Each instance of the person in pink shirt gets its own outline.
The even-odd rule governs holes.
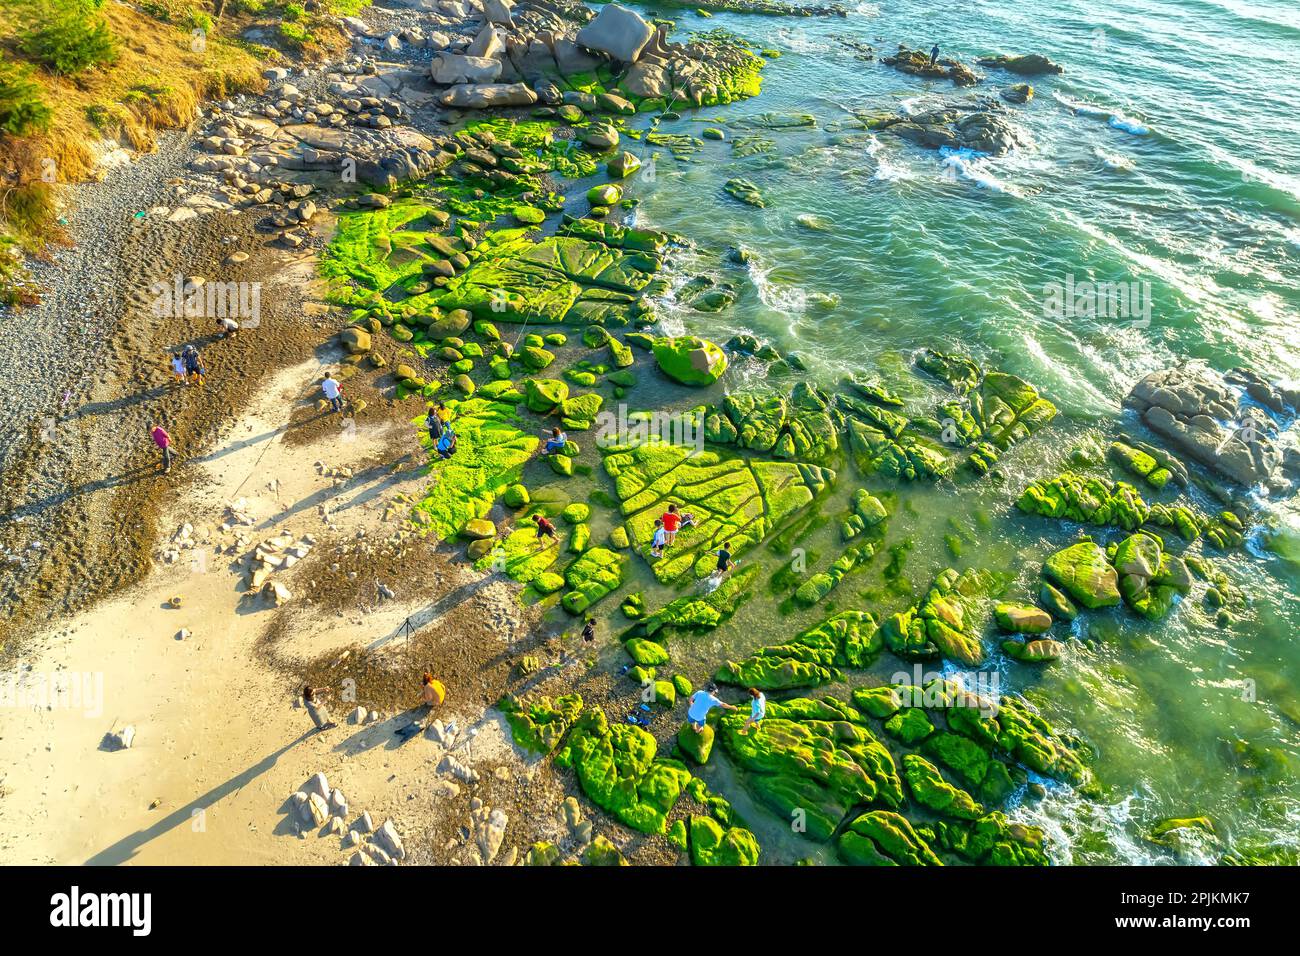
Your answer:
[[[152,427],[150,431],[151,438],[160,450],[162,457],[162,473],[168,473],[173,461],[172,440],[170,435],[160,423]]]

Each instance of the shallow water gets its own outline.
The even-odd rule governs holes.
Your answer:
[[[1223,370],[1243,363],[1294,383],[1300,374],[1300,140],[1290,105],[1300,101],[1300,13],[1293,4],[1172,0],[938,5],[910,1],[858,6],[847,21],[674,13],[680,31],[722,26],[783,55],[766,66],[762,97],[662,124],[661,131],[695,133],[714,125],[728,133],[683,162],[641,143],[628,143],[654,170],[638,177],[636,222],[690,236],[700,248],[674,263],[683,279],[703,271],[737,283],[741,297],[728,312],[707,316],[665,303],[660,324],[719,340],[749,330],[805,357],[812,378],[832,384],[849,371],[881,371],[895,385],[912,378],[923,401],[927,385],[901,371],[922,345],[961,351],[1034,382],[1063,412],[1051,429],[1003,458],[1003,481],[896,489],[886,546],[911,541],[899,586],[886,587],[884,553],[831,594],[830,606],[897,611],[943,567],[985,567],[1015,576],[1009,595],[1032,596],[1044,557],[1076,537],[1076,526],[1019,515],[1013,502],[1030,479],[1059,472],[1080,439],[1109,437],[1126,418],[1119,401],[1142,373],[1199,359]],[[1208,814],[1229,846],[1295,845],[1300,827],[1300,664],[1297,571],[1273,554],[1254,548],[1218,562],[1246,589],[1248,618],[1226,632],[1195,602],[1182,602],[1165,621],[1149,625],[1123,609],[1082,616],[1070,657],[1045,669],[994,661],[1003,691],[1025,693],[1056,725],[1073,729],[1092,745],[1106,797],[1093,803],[1049,782],[1049,798],[1013,811],[1049,829],[1057,863],[1147,863],[1173,859],[1142,836],[1161,817]],[[1036,145],[1004,159],[940,156],[856,125],[854,114],[915,110],[967,92],[854,58],[845,38],[890,53],[898,43],[963,56],[1041,51],[1067,67],[1063,76],[1033,78],[1035,100],[1011,111]],[[782,619],[767,600],[754,600],[720,631],[674,645],[675,665],[694,676],[826,617],[829,603]],[[1139,283],[1151,309],[1115,318],[1055,317],[1045,306],[1046,288],[1072,279]],[[755,826],[764,845],[788,860],[816,853],[768,815]],[[757,182],[770,201],[763,210],[736,203],[720,187],[735,175]],[[842,550],[833,522],[800,545],[820,556],[809,570],[823,569]],[[790,130],[754,128],[747,123],[767,112],[811,113],[817,125]],[[736,159],[729,140],[756,133],[774,141],[774,151]],[[743,795],[723,766],[704,774],[744,811]],[[903,668],[889,654],[851,682],[876,682]],[[729,369],[719,391],[765,374],[759,365]],[[748,267],[725,264],[718,254],[740,243],[754,256]],[[763,551],[760,590],[787,557]],[[981,94],[1022,80],[989,69]],[[1300,528],[1295,502],[1264,506]],[[796,219],[806,213],[828,227],[812,230]],[[954,532],[963,539],[959,557],[944,542]]]

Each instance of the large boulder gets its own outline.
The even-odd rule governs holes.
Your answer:
[[[1121,601],[1117,571],[1108,561],[1105,551],[1093,541],[1082,541],[1050,556],[1044,567],[1045,575],[1086,608],[1093,609],[1118,605]]]
[[[506,45],[502,32],[489,23],[480,31],[472,42],[465,50],[465,54],[470,57],[479,57],[499,60],[506,50]]]
[[[441,105],[458,108],[483,108],[513,106],[528,106],[536,102],[537,96],[529,87],[522,83],[508,84],[481,84],[467,83],[450,87],[440,98]]]
[[[451,53],[440,53],[433,59],[430,69],[430,76],[434,83],[450,85],[469,83],[474,84],[491,84],[501,76],[502,65],[500,61],[489,56],[482,56]]]
[[[654,30],[640,15],[617,4],[612,3],[603,7],[594,19],[579,30],[576,39],[578,44],[588,49],[607,54],[613,59],[628,63],[634,63],[654,34]]]
[[[1136,384],[1124,402],[1138,411],[1144,424],[1163,439],[1172,449],[1197,461],[1219,475],[1247,488],[1270,481],[1281,464],[1281,454],[1271,435],[1278,429],[1269,413],[1242,404],[1236,388],[1244,388],[1248,395],[1274,399],[1284,413],[1296,410],[1284,391],[1260,388],[1261,379],[1246,370],[1235,370],[1229,380],[1208,369],[1183,365],[1150,373]]]
[[[653,343],[653,353],[660,368],[670,377],[683,384],[701,386],[714,384],[727,369],[726,355],[720,347],[713,343],[695,336],[659,337]]]
[[[486,0],[483,4],[483,13],[486,23],[497,24],[509,27],[513,25],[512,10],[512,0]]]

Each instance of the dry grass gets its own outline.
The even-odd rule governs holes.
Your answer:
[[[84,181],[94,173],[101,142],[109,139],[140,152],[154,149],[159,129],[186,127],[196,118],[203,101],[265,89],[261,73],[268,65],[311,58],[340,49],[347,42],[335,24],[322,20],[304,24],[312,40],[306,45],[281,42],[281,49],[249,43],[237,37],[250,25],[264,26],[271,36],[281,23],[277,4],[260,0],[227,0],[223,19],[197,44],[193,28],[211,23],[212,4],[203,0],[151,0],[136,7],[109,0],[99,10],[117,39],[120,51],[114,63],[70,76],[58,76],[38,68],[34,74],[53,113],[47,129],[40,134],[19,138],[0,134],[0,302],[17,303],[33,300],[30,288],[23,287],[21,263],[15,251],[39,257],[47,245],[65,239],[57,221],[58,201],[54,184]],[[6,0],[0,4],[0,57],[23,61],[17,39],[32,15],[25,0]],[[335,0],[344,4],[363,5],[362,0]]]
[[[116,63],[68,77],[38,72],[48,103],[55,111],[48,132],[34,137],[0,139],[0,161],[7,170],[9,188],[41,180],[51,167],[42,161],[51,160],[59,183],[84,180],[96,162],[94,144],[109,137],[140,151],[153,148],[156,129],[183,126],[194,120],[203,99],[263,89],[261,72],[267,62],[239,44],[219,36],[209,38],[200,50],[192,49],[193,35],[176,25],[164,23],[124,5],[110,2],[101,9],[121,47]],[[9,16],[0,19],[0,34],[8,55],[16,55],[10,41],[18,29]]]

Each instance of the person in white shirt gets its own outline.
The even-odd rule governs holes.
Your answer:
[[[764,718],[766,714],[766,699],[764,694],[756,688],[749,688],[748,691],[751,697],[751,713],[744,726],[737,732],[741,735],[747,735],[751,727],[756,727]]]
[[[338,412],[342,412],[344,403],[341,386],[338,381],[333,379],[329,373],[326,373],[321,384],[321,388],[322,392],[329,401],[333,411]]]

